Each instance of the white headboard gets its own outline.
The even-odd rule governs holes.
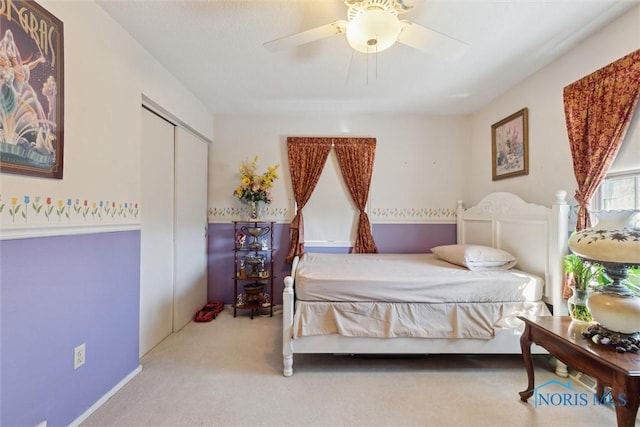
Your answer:
[[[569,206],[566,202],[566,191],[559,190],[555,194],[555,203],[550,207],[528,203],[512,193],[498,192],[487,195],[476,206],[465,209],[461,200],[458,202],[457,217],[457,240],[459,244],[476,244],[490,246],[506,250],[515,256],[518,261],[516,268],[535,274],[545,279],[544,301],[553,307],[553,315],[565,315],[567,309],[562,297],[563,276],[562,257],[567,253]]]

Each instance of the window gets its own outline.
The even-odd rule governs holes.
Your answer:
[[[602,182],[598,190],[594,196],[593,203],[594,208],[598,210],[630,210],[635,209],[640,210],[640,170],[609,174]],[[640,295],[640,265],[629,270],[629,275],[627,279],[628,285],[636,294]],[[640,228],[640,213],[635,215],[633,222],[635,227]]]
[[[358,211],[353,202],[341,172],[336,153],[332,148],[314,192],[303,210],[304,218],[304,226],[305,246],[312,247],[328,246],[333,247],[351,247],[355,243],[358,220]]]
[[[634,170],[625,172],[609,174],[602,182],[594,197],[593,206],[595,210],[625,210],[640,209],[640,170]],[[636,215],[635,220],[636,226],[640,226],[640,215]]]

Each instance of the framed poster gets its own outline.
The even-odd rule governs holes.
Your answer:
[[[63,23],[35,2],[18,0],[0,1],[0,172],[63,179],[64,93]]]
[[[510,177],[528,174],[528,110],[525,108],[492,125],[492,180],[497,180]]]

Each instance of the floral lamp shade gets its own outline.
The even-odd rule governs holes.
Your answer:
[[[634,265],[640,264],[640,229],[633,228],[631,221],[638,211],[631,210],[627,211],[611,211],[598,213],[598,222],[594,227],[577,232],[572,236],[569,243],[573,252],[587,259],[604,262],[613,262]]]
[[[597,213],[598,220],[597,224],[590,228],[574,233],[569,241],[569,247],[575,254],[585,259],[599,263],[604,267],[608,276],[612,279],[611,283],[601,288],[589,297],[587,304],[595,321],[599,322],[605,329],[626,334],[632,334],[640,331],[640,298],[624,285],[630,267],[640,264],[640,229],[634,228],[632,219],[640,211],[611,211]]]

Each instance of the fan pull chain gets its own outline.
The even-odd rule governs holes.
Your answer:
[[[378,79],[378,52],[379,54],[377,43],[373,43],[370,45],[375,45],[375,51],[369,51],[369,47],[367,47],[367,52],[363,55],[365,55],[365,85],[368,86],[369,82],[369,73],[370,75],[369,67],[370,57],[375,55],[374,62],[375,60],[374,67],[375,81],[379,80]],[[356,56],[356,51],[352,49],[351,56],[347,73],[345,80],[345,85],[348,86],[350,77],[352,72],[354,60],[355,54]]]
[[[349,64],[347,75],[345,79],[345,86],[348,86],[349,80],[349,78],[351,74],[353,62],[355,54],[355,50],[352,49],[352,53],[351,58]]]
[[[375,81],[377,81],[378,77],[378,49],[377,36],[376,34],[375,53],[374,51],[375,59]],[[369,74],[368,66],[369,62],[369,54],[367,54],[367,84],[368,86]]]
[[[375,61],[375,78],[377,82],[378,76],[378,43],[376,43]],[[376,38],[377,40],[377,35]]]
[[[378,44],[376,41],[375,46],[375,52],[372,53],[375,55],[375,79],[377,82],[378,76]],[[366,84],[368,87],[369,81],[369,62],[370,52],[366,52]],[[377,37],[376,35],[376,39],[377,41]]]

